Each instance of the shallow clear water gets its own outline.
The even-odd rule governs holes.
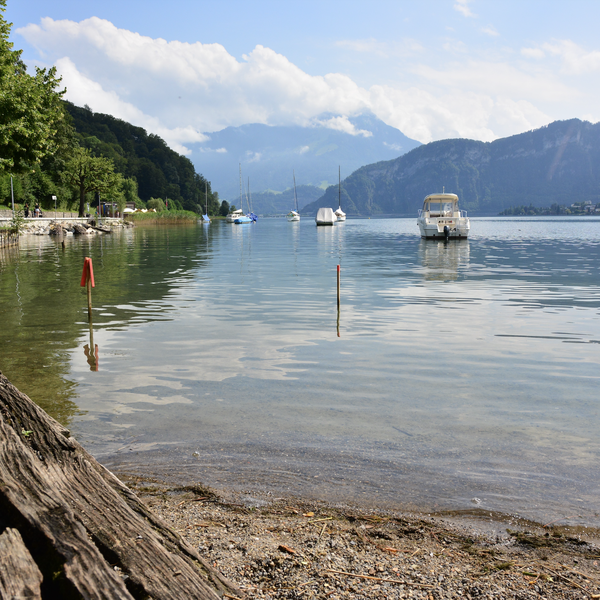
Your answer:
[[[263,218],[256,225],[236,226],[220,222],[199,226],[143,228],[89,240],[67,238],[65,249],[47,236],[22,239],[20,249],[0,252],[0,369],[21,389],[72,430],[75,436],[108,467],[241,489],[259,489],[382,506],[428,510],[482,510],[513,514],[546,522],[569,516],[571,522],[600,526],[599,460],[600,220],[596,218],[472,219],[472,239],[447,243],[420,240],[415,219],[349,220],[332,228],[318,228],[307,218],[298,223]],[[84,256],[92,256],[95,272],[93,345],[98,345],[98,371],[92,370],[85,290],[78,285]],[[338,337],[335,265],[341,264],[341,307]]]

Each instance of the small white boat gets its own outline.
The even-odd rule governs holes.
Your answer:
[[[293,170],[294,189],[295,209],[291,210],[287,215],[287,220],[290,222],[300,221],[300,215],[298,209],[298,204],[296,190],[295,173]]]
[[[423,207],[419,212],[417,223],[420,230],[421,237],[428,239],[450,239],[467,238],[470,230],[470,222],[466,211],[460,211],[458,204],[458,196],[454,194],[441,193],[428,195],[424,200]]]
[[[246,215],[241,215],[241,216],[235,219],[234,223],[237,224],[243,224],[252,223],[254,220],[250,217]]]
[[[241,208],[230,213],[226,216],[226,222],[230,223],[234,223],[236,219],[237,219],[242,216],[243,216],[243,211]]]
[[[315,220],[317,226],[333,226],[337,222],[337,218],[332,208],[320,208],[317,213]]]
[[[336,210],[334,214],[336,215],[337,221],[345,221],[346,219],[346,215],[341,208],[341,169],[339,166],[339,184],[338,188],[339,202],[338,200],[339,206],[337,210]]]
[[[205,185],[205,213],[202,217],[202,222],[205,223],[209,224],[210,223],[210,219],[208,215],[208,210],[207,189],[207,185]]]

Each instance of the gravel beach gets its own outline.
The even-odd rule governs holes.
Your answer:
[[[155,480],[120,473],[120,477],[161,518],[195,547],[250,598],[273,599],[387,599],[420,598],[431,600],[456,598],[573,599],[600,599],[600,543],[598,532],[561,526],[557,523],[544,526],[521,522],[494,522],[482,515],[470,519],[367,511],[356,508],[248,493],[217,492],[201,485],[173,487]]]

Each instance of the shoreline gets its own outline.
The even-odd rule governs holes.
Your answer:
[[[403,598],[558,598],[579,599],[600,598],[600,537],[597,531],[583,531],[556,523],[545,526],[521,521],[509,528],[478,518],[453,517],[368,509],[291,497],[276,497],[268,492],[262,494],[213,489],[200,484],[173,486],[154,478],[116,472],[114,472],[153,511],[206,557],[250,598],[281,599],[318,598],[340,599]]]

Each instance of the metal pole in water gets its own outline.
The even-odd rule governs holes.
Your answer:
[[[337,265],[337,304],[338,312],[340,309],[340,265]]]
[[[11,194],[12,206],[13,218],[14,216],[14,210],[15,212],[14,205],[14,199],[13,182],[13,178],[11,174]]]

